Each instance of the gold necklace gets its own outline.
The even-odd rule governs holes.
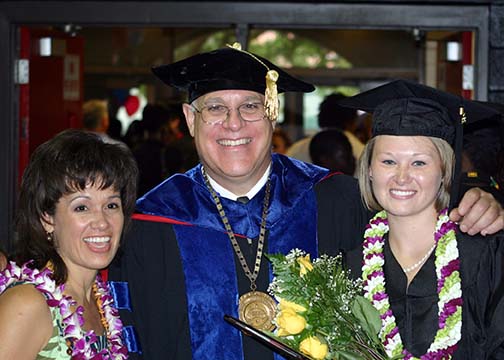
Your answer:
[[[253,272],[248,266],[240,248],[220,200],[217,194],[210,184],[209,180],[204,168],[202,166],[202,172],[206,186],[211,194],[234,250],[239,261],[247,277],[250,281],[250,285],[251,291],[239,297],[239,319],[258,329],[270,331],[274,328],[273,320],[276,312],[276,302],[267,294],[257,290],[256,281],[260,268],[266,231],[266,219],[268,211],[271,188],[271,182],[269,176],[266,185],[258,242],[257,252]]]

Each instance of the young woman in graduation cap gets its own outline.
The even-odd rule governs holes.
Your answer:
[[[390,357],[433,359],[504,359],[504,236],[501,232],[485,238],[461,233],[457,224],[448,219],[449,204],[457,200],[457,178],[461,145],[462,123],[483,120],[493,115],[493,110],[483,105],[412,82],[398,80],[348,99],[345,105],[373,112],[373,137],[367,144],[359,165],[359,184],[364,202],[370,209],[379,211],[370,221],[364,235],[363,247],[347,253],[347,264],[355,276],[361,276],[364,282],[365,295],[381,314],[382,324],[380,337]]]

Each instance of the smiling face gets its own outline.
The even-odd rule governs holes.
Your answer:
[[[264,103],[264,96],[256,92],[244,90],[223,90],[209,93],[198,98],[195,105],[199,110],[210,105],[224,105],[231,110],[226,121],[220,124],[212,125],[203,122],[200,113],[194,111],[189,104],[184,104],[184,112],[191,135],[195,138],[195,142],[201,161],[209,175],[222,186],[239,195],[246,193],[263,175],[271,161],[271,140],[274,127],[274,123],[267,119],[263,119],[252,122],[244,121],[239,115],[236,109],[243,104],[252,103]]]
[[[430,139],[422,136],[397,136],[381,135],[376,138],[369,170],[369,174],[372,179],[371,183],[374,195],[377,201],[390,215],[403,216],[412,216],[425,213],[431,214],[436,212],[435,206],[442,182],[442,161],[438,151]]]
[[[70,271],[78,269],[95,271],[105,268],[110,264],[118,248],[123,227],[124,218],[120,194],[111,187],[101,190],[97,184],[91,186],[87,186],[84,190],[70,193],[62,196],[57,203],[54,215],[45,215],[41,221],[46,231],[53,234],[53,240],[56,249]]]

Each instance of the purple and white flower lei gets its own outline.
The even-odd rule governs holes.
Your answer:
[[[113,305],[113,299],[109,291],[107,283],[102,280],[99,273],[96,278],[96,284],[99,301],[102,305],[103,314],[108,325],[107,334],[108,348],[97,352],[92,345],[97,342],[97,337],[93,330],[84,333],[81,327],[84,323],[83,312],[83,307],[78,305],[75,311],[70,310],[77,305],[76,301],[63,293],[64,284],[57,286],[55,282],[51,277],[52,271],[47,267],[41,270],[29,268],[29,262],[20,267],[11,261],[4,271],[0,273],[0,294],[13,284],[20,282],[32,283],[39,291],[45,295],[49,307],[58,307],[61,315],[64,339],[73,344],[71,358],[73,360],[122,360],[128,358],[128,353],[122,339],[122,323],[119,318],[117,309]]]
[[[460,263],[455,230],[457,225],[448,219],[447,209],[443,209],[439,214],[434,237],[437,244],[435,255],[438,299],[438,329],[433,342],[426,353],[419,358],[425,360],[450,359],[457,348],[457,344],[461,338],[462,314],[462,295],[460,273]],[[384,244],[384,236],[389,230],[386,211],[381,211],[371,220],[367,227],[364,235],[362,276],[364,283],[364,296],[369,299],[380,314],[382,322],[382,327],[379,335],[389,357],[395,357],[402,356],[406,359],[416,359],[408,350],[404,348],[394,316],[390,307],[389,298],[385,290],[385,278],[383,270],[384,260],[383,250]]]

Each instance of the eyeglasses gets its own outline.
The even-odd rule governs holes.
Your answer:
[[[201,114],[203,122],[210,125],[219,125],[228,120],[231,109],[224,105],[218,104],[212,104],[201,108],[199,111],[193,104],[192,106],[195,111]],[[248,122],[255,122],[264,119],[265,115],[264,104],[257,102],[253,102],[249,103],[245,103],[241,105],[236,109],[238,112],[241,119]]]

